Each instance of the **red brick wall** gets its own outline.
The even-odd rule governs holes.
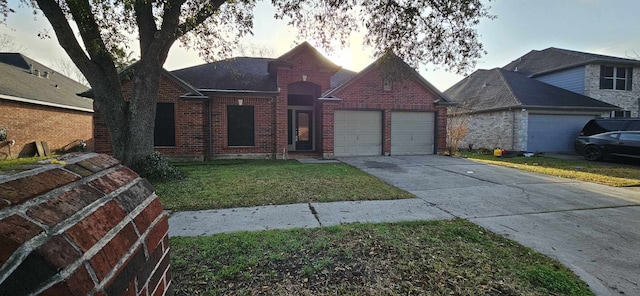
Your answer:
[[[33,156],[36,152],[33,141],[46,141],[51,151],[66,148],[71,148],[79,139],[87,143],[89,149],[93,149],[92,113],[26,103],[4,100],[0,100],[0,126],[4,126],[7,130],[7,140],[15,140],[15,144],[11,147],[11,157],[15,158],[19,156]],[[9,146],[0,147],[0,160],[9,155]]]
[[[202,159],[207,155],[208,131],[206,125],[208,118],[206,112],[207,102],[203,100],[188,100],[179,98],[186,92],[183,88],[170,79],[163,75],[160,80],[160,86],[157,100],[160,103],[174,103],[174,107],[176,128],[176,143],[175,147],[156,147],[156,150],[166,156],[195,158]],[[112,153],[110,140],[107,128],[105,124],[100,118],[100,113],[96,110],[94,117],[94,134],[96,151],[102,153]],[[125,83],[123,86],[125,98],[128,98],[132,87],[132,83]]]
[[[323,155],[333,155],[333,110],[378,110],[383,111],[384,130],[383,153],[388,155],[391,150],[391,111],[420,111],[437,112],[437,132],[436,147],[437,151],[444,151],[446,144],[446,107],[435,106],[434,102],[439,97],[414,79],[393,82],[392,91],[384,91],[382,74],[378,69],[374,68],[343,89],[337,92],[335,96],[343,100],[337,103],[331,102],[325,102],[322,107],[323,147]]]
[[[321,61],[309,50],[302,49],[293,56],[289,57],[287,61],[291,63],[292,67],[279,67],[277,73],[277,84],[280,90],[280,93],[277,98],[275,115],[276,125],[276,145],[277,157],[281,156],[283,150],[287,150],[287,96],[289,91],[288,85],[292,83],[305,81],[303,75],[306,75],[306,81],[320,86],[321,92],[326,91],[330,86],[330,78],[334,73],[329,71],[321,65]],[[316,143],[316,151],[323,145]]]
[[[150,183],[109,156],[92,153],[69,155],[58,159],[67,163],[45,164],[38,168],[3,177],[0,182],[0,295],[24,295],[28,294],[49,295],[163,295],[170,292],[168,221]]]
[[[223,98],[213,98],[211,106],[213,150],[214,155],[229,156],[239,156],[249,154],[268,154],[272,157],[275,152],[275,123],[274,106],[275,98],[237,97],[225,97]],[[250,147],[240,147],[228,146],[227,117],[227,105],[238,105],[238,99],[243,99],[243,106],[254,106],[254,146]],[[285,135],[286,133],[286,124],[285,126]]]

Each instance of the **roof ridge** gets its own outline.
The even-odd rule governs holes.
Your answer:
[[[496,68],[500,79],[502,80],[504,84],[507,88],[509,92],[509,93],[517,105],[518,104],[522,104],[522,102],[518,99],[514,93],[513,89],[506,79],[505,78],[503,74],[503,72],[508,72],[515,73],[517,72],[510,71],[500,68]]]

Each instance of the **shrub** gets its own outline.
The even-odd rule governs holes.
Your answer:
[[[162,157],[160,153],[156,151],[149,155],[143,160],[133,165],[132,168],[142,177],[146,178],[151,181],[163,181],[178,180],[183,179],[187,176],[177,168],[171,165],[167,160]]]

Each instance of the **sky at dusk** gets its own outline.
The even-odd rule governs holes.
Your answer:
[[[477,69],[489,69],[503,66],[532,50],[541,50],[549,47],[553,47],[623,57],[640,57],[640,18],[636,16],[640,8],[640,1],[634,0],[497,0],[489,3],[490,13],[498,17],[493,20],[484,19],[477,28],[480,34],[480,39],[488,53],[478,61]],[[50,26],[43,16],[34,17],[29,9],[19,8],[16,13],[9,16],[7,25],[0,25],[0,34],[7,34],[14,37],[14,42],[24,48],[20,51],[27,56],[49,66],[53,66],[57,60],[68,58],[55,39],[43,40],[36,36]],[[274,10],[269,3],[262,1],[255,8],[254,35],[243,38],[239,43],[267,49],[276,57],[293,48],[301,40],[296,40],[296,31],[286,26],[286,22],[274,20]],[[359,71],[374,61],[370,50],[362,46],[362,38],[360,34],[353,34],[347,48],[336,51],[328,56],[333,62],[349,70]],[[443,91],[464,77],[450,73],[435,65],[426,64],[419,68],[420,73],[439,89]],[[204,63],[199,57],[197,52],[184,50],[176,42],[165,65],[165,69],[172,70]],[[8,0],[15,9],[16,0]],[[130,49],[135,50],[136,44]]]

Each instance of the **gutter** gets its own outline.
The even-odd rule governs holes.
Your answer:
[[[0,99],[4,99],[14,101],[33,104],[60,108],[73,110],[93,113],[94,111],[95,110],[91,109],[60,104],[37,100],[23,98],[0,94]]]
[[[244,90],[234,90],[214,89],[198,89],[198,91],[203,92],[225,93],[236,94],[278,94],[281,92],[279,91],[264,91]]]

